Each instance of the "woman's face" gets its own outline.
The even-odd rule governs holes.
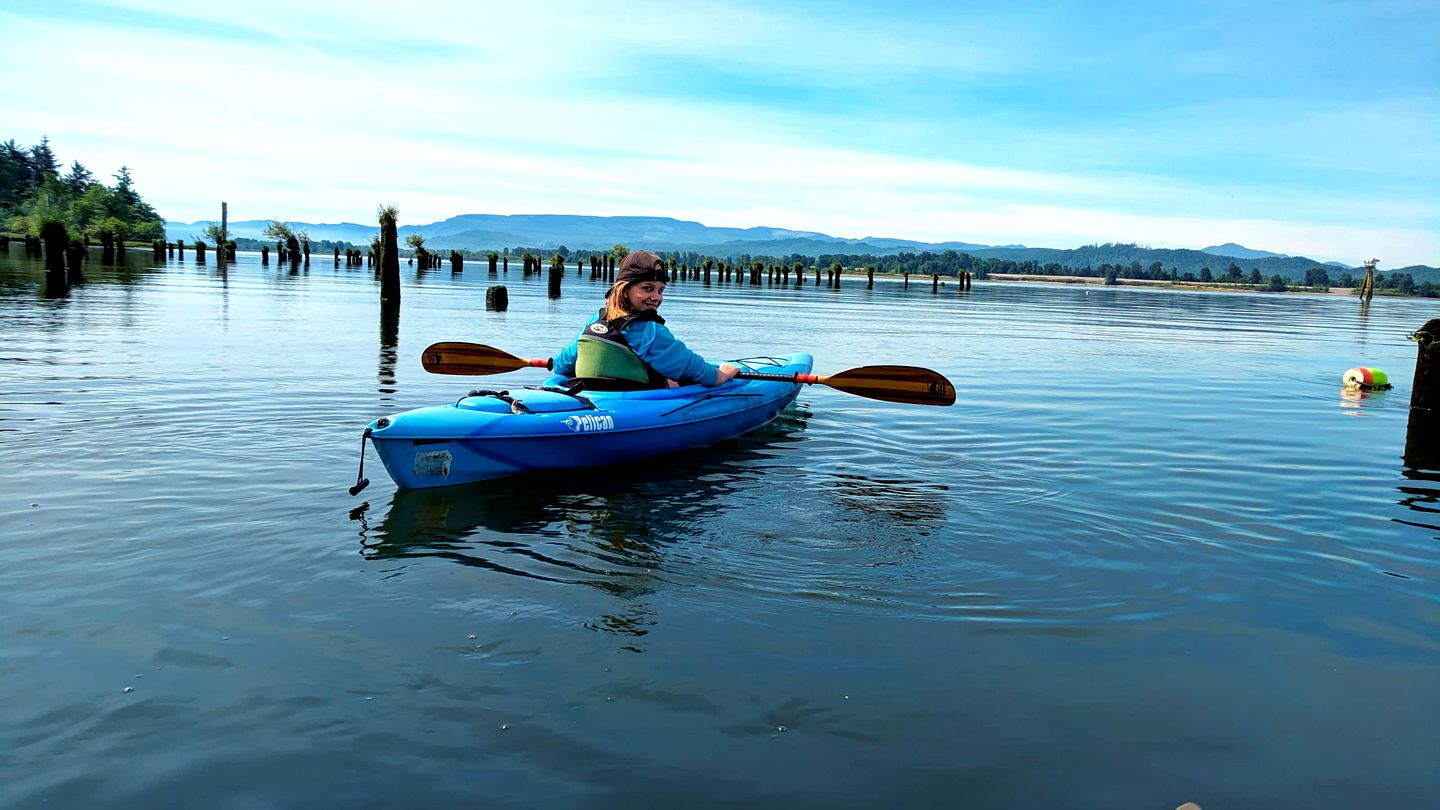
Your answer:
[[[665,283],[657,281],[641,281],[629,285],[624,293],[628,310],[637,313],[657,310],[663,301]]]

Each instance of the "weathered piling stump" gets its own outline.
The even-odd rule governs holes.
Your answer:
[[[56,220],[42,222],[39,239],[43,242],[43,253],[47,294],[61,294],[68,289],[69,283],[65,268],[65,256],[69,241],[68,232],[63,222]]]
[[[261,249],[262,266],[268,266],[269,262],[269,249],[268,245],[263,245]]]
[[[152,258],[156,261],[165,261],[165,243],[161,240],[152,240]]]
[[[225,248],[227,257],[229,261],[235,261],[238,248],[237,243],[233,240],[229,240],[226,244]]]
[[[378,218],[381,229],[378,263],[381,280],[381,301],[400,302],[401,296],[397,224],[398,210],[395,206],[384,206],[378,210]]]
[[[196,255],[196,261],[201,264],[206,263],[206,257],[208,246],[204,241],[196,241],[194,246]]]
[[[1407,467],[1440,469],[1440,319],[1432,319],[1409,337],[1417,342],[1417,359],[1412,387],[1404,462]]]
[[[874,274],[877,268],[874,264],[866,264],[867,285],[867,289],[873,289],[874,285]]]
[[[303,256],[304,266],[308,268],[310,264],[311,248],[309,240],[308,239],[304,241],[303,248]]]
[[[84,283],[83,265],[87,252],[84,242],[79,239],[72,238],[66,250],[67,280],[71,285]]]
[[[939,285],[939,274],[932,274],[932,293],[937,293]]]
[[[508,273],[508,256],[502,259],[502,273]]]
[[[463,255],[460,251],[452,250],[450,257],[451,269],[452,274],[458,274],[463,272],[464,263],[464,259]]]
[[[175,243],[167,243],[167,258],[174,258],[175,254]]]
[[[486,310],[501,312],[508,310],[508,289],[503,285],[492,285],[487,288],[486,293]]]
[[[333,258],[334,266],[339,268],[340,264],[340,248],[337,246],[333,246]]]
[[[548,297],[552,299],[556,299],[561,297],[561,284],[565,271],[566,266],[565,259],[557,253],[552,257],[548,280]]]

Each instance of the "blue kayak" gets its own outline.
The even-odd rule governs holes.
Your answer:
[[[750,431],[771,421],[795,399],[801,383],[769,380],[734,380],[713,388],[694,385],[668,389],[619,392],[569,390],[569,380],[554,375],[539,386],[474,392],[451,404],[421,408],[377,419],[365,431],[391,478],[404,490],[461,484],[535,471],[554,471],[629,461],[704,445]],[[782,356],[731,362],[748,371],[782,374],[810,374],[813,360],[810,354],[796,353]]]

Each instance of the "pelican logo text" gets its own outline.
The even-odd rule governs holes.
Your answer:
[[[605,334],[609,331],[607,326],[602,323],[594,323],[588,329],[596,334]]]
[[[613,429],[614,425],[613,417],[606,415],[584,415],[582,416],[571,416],[563,420],[563,424],[575,432],[582,432],[605,431]]]

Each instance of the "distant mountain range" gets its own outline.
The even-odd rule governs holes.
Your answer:
[[[439,249],[492,250],[514,247],[550,250],[563,246],[573,249],[602,250],[618,243],[661,251],[694,250],[717,256],[726,255],[715,248],[735,244],[738,253],[840,252],[877,253],[929,250],[975,250],[992,246],[963,242],[926,243],[921,241],[887,238],[843,239],[816,232],[765,227],[741,228],[710,227],[700,223],[663,217],[606,217],[559,215],[508,215],[468,214],[425,225],[399,227],[400,237],[413,233],[424,235],[428,246]],[[308,231],[312,240],[346,241],[367,246],[379,227],[352,223],[291,223],[292,227]],[[190,223],[167,222],[167,239],[196,239],[213,220]],[[269,219],[228,222],[229,231],[234,237],[260,239]],[[790,250],[784,246],[792,244],[802,250]]]
[[[483,251],[522,248],[547,251],[563,246],[573,250],[606,250],[616,243],[663,252],[695,252],[719,258],[752,256],[891,255],[901,253],[958,251],[981,257],[1052,263],[1067,268],[1138,262],[1147,267],[1155,261],[1183,272],[1196,272],[1207,266],[1217,273],[1229,266],[1225,259],[1243,263],[1245,270],[1258,269],[1265,275],[1279,274],[1290,279],[1303,278],[1307,269],[1322,267],[1351,270],[1346,265],[1252,249],[1230,242],[1197,250],[1150,249],[1133,245],[1094,245],[1071,249],[1035,248],[1019,245],[994,246],[954,241],[933,243],[884,237],[845,239],[816,232],[767,227],[727,228],[664,217],[608,217],[561,215],[515,215],[467,214],[431,224],[399,227],[401,239],[412,233],[423,235],[432,250],[458,249]],[[367,246],[379,230],[375,224],[290,222],[291,227],[307,231],[313,241],[329,240]],[[212,221],[166,223],[167,239],[195,240]],[[260,239],[269,220],[230,221],[228,228],[233,237]],[[1390,272],[1411,272],[1417,281],[1440,281],[1440,270],[1416,265]]]
[[[1209,253],[1214,255],[1237,258],[1253,259],[1264,258],[1287,258],[1287,255],[1267,251],[1250,249],[1232,242],[1228,242],[1222,245],[1201,248],[1201,252]]]

